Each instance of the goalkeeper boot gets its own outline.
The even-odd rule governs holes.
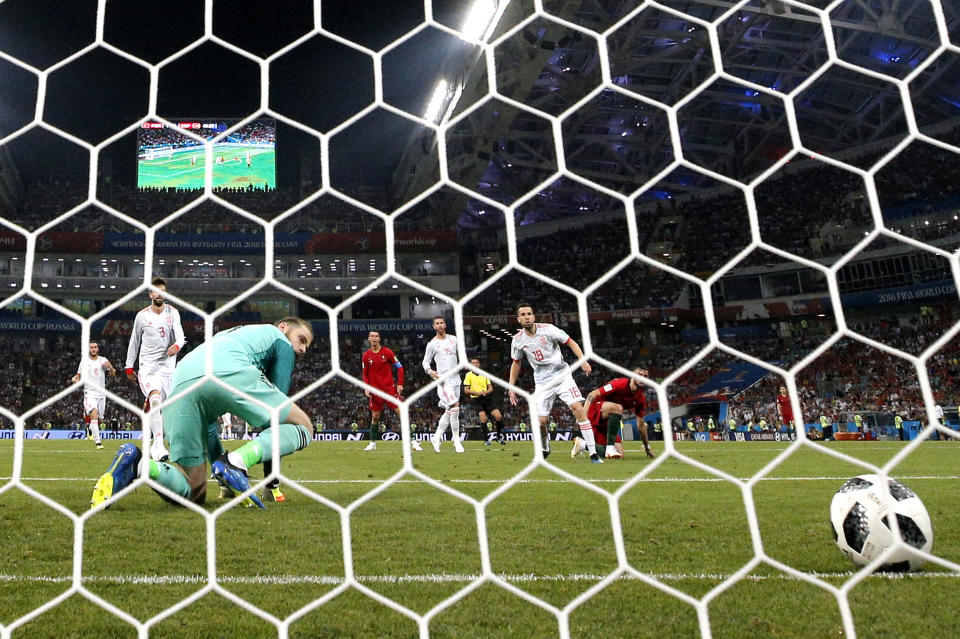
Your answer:
[[[237,493],[243,493],[249,491],[251,486],[246,472],[230,463],[226,454],[224,454],[213,463],[211,467],[212,473],[216,480],[223,486],[227,486]],[[253,493],[249,493],[247,500],[262,509],[265,507],[259,497]]]
[[[130,485],[137,476],[139,463],[142,457],[141,451],[134,444],[129,443],[121,445],[107,470],[98,480],[90,501],[91,507],[95,507],[110,499],[113,495]]]
[[[590,462],[594,464],[600,464],[604,463],[602,459],[600,458],[598,454],[594,453],[590,455]]]
[[[573,441],[573,446],[570,454],[572,459],[574,458],[585,450],[585,442],[583,438],[579,437],[575,437]]]

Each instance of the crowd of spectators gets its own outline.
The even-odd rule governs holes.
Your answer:
[[[846,246],[836,246],[840,236],[831,232],[822,243],[811,243],[810,239],[819,237],[827,223],[834,229],[870,229],[873,225],[870,211],[865,199],[863,180],[855,174],[826,164],[816,163],[796,171],[785,171],[775,179],[762,184],[755,192],[761,236],[764,240],[784,250],[809,259],[838,254]]]
[[[820,415],[836,416],[854,412],[871,412],[915,418],[923,413],[923,401],[915,369],[909,361],[846,337],[796,374],[804,422],[816,421]],[[5,337],[0,369],[4,407],[20,414],[65,389],[80,360],[79,334],[73,333]],[[369,412],[363,390],[338,374],[298,401],[305,411],[329,430],[369,427]],[[703,345],[689,343],[642,345],[621,332],[597,343],[597,353],[627,367],[643,366],[653,380],[661,381],[699,352]],[[884,331],[884,343],[909,351],[931,342],[949,325],[933,318],[927,323],[894,322],[894,318],[879,318],[851,327],[858,331]],[[782,378],[772,373],[730,400],[730,412],[742,423],[764,419],[769,425],[777,424],[774,398]],[[958,338],[930,357],[927,368],[935,400],[943,406],[954,405],[960,397]],[[385,343],[394,350],[405,367],[405,397],[432,383],[420,367],[424,346],[430,335],[385,332]],[[668,396],[674,405],[686,404],[706,381],[737,358],[715,350],[668,387]],[[76,391],[31,416],[27,427],[79,428],[82,418],[82,392]],[[332,371],[329,353],[322,336],[295,369],[291,392],[297,392]],[[782,361],[784,349],[811,347],[800,336],[752,341],[752,354],[769,362]],[[363,335],[344,335],[339,344],[341,370],[361,379],[360,356],[367,346]],[[433,390],[410,405],[410,420],[420,428],[433,429],[440,414]],[[126,336],[98,336],[102,355],[122,370],[128,342]],[[107,414],[109,427],[139,429],[139,416],[108,400]],[[141,406],[140,389],[121,375],[107,380],[107,388],[134,406]],[[502,353],[479,353],[484,369],[502,381],[507,379],[509,359]],[[529,417],[523,408],[511,408],[499,386],[494,399],[502,409],[507,427],[516,428]],[[575,370],[575,379],[584,394],[616,375],[597,367],[591,377]],[[557,404],[550,417],[561,429],[575,426],[569,410]],[[464,397],[461,420],[465,428],[480,427],[473,404]],[[529,392],[534,388],[531,371],[525,364],[517,385]],[[386,414],[386,428],[398,431],[399,423],[395,414]],[[202,336],[192,331],[185,353],[201,342]],[[652,391],[648,393],[649,411],[655,410],[656,398]]]
[[[245,125],[238,130],[230,134],[227,139],[233,142],[241,143],[264,144],[271,144],[275,143],[276,137],[276,127],[267,121],[255,120]]]
[[[524,265],[576,289],[583,289],[604,275],[631,252],[626,219],[608,222],[601,225],[592,225],[588,217],[578,219],[579,224],[565,227],[552,233],[519,240],[517,244],[518,261]]]

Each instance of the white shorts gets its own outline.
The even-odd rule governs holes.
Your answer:
[[[583,401],[583,397],[578,387],[571,374],[568,374],[556,382],[542,389],[540,388],[535,388],[534,399],[539,416],[544,417],[549,416],[553,406],[555,398],[559,397],[567,406]]]
[[[159,391],[161,401],[165,400],[169,394],[172,379],[172,375],[159,373],[145,374],[141,372],[138,376],[138,380],[142,391],[145,397],[149,398],[150,393],[154,391]]]
[[[97,411],[99,420],[103,418],[105,414],[105,406],[106,398],[102,396],[101,397],[84,395],[83,401],[84,411],[84,415],[90,415],[95,410]]]
[[[458,376],[448,378],[437,386],[437,391],[439,399],[438,406],[447,409],[459,402],[462,384]]]

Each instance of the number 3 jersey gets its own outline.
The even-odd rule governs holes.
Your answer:
[[[170,346],[177,344],[182,350],[185,340],[179,313],[175,308],[165,304],[163,310],[158,314],[149,307],[140,310],[135,319],[128,348],[125,368],[133,368],[139,354],[139,369],[142,376],[157,374],[168,376],[174,374],[177,356],[167,356],[166,352]]]
[[[562,344],[566,343],[570,338],[566,332],[552,324],[536,323],[534,336],[529,335],[522,329],[513,336],[511,347],[511,356],[514,361],[520,361],[525,355],[533,370],[535,385],[539,387],[550,385],[569,373],[569,369],[563,359],[560,348]]]

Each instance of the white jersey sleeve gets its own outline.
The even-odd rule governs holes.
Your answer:
[[[125,369],[130,369],[134,368],[139,353],[140,347],[142,327],[141,312],[136,315],[129,342],[126,360]]]
[[[458,358],[456,337],[447,334],[442,340],[435,338],[428,343],[423,363],[425,371],[429,372],[431,369],[431,362],[436,366],[435,370],[441,375],[457,367],[459,362]]]
[[[426,347],[424,357],[422,362],[422,366],[425,372],[430,373],[433,369],[434,343],[435,339],[428,342]]]
[[[181,351],[186,342],[185,335],[182,325],[181,318],[178,310],[174,308],[170,307],[173,318],[173,325],[174,343]]]

